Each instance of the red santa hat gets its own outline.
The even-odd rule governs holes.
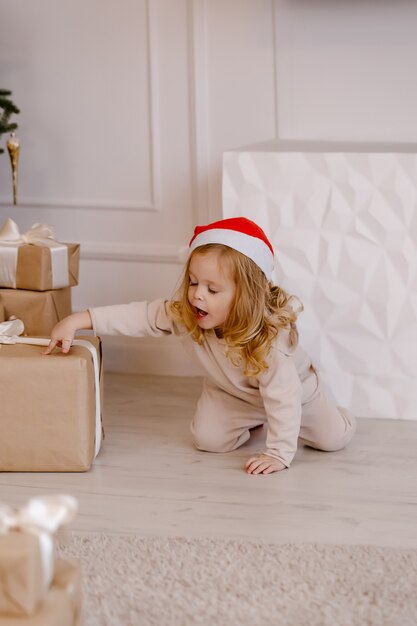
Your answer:
[[[274,264],[274,253],[272,245],[261,228],[254,222],[244,217],[236,217],[220,220],[204,226],[197,226],[191,239],[189,245],[190,252],[199,247],[208,244],[221,244],[236,250],[245,255],[257,264],[264,273],[269,281],[270,280]]]

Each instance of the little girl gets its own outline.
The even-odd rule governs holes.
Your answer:
[[[248,459],[244,467],[249,474],[269,474],[289,467],[297,449],[297,441],[320,450],[333,451],[343,448],[351,439],[355,430],[355,419],[347,410],[338,408],[326,398],[321,389],[318,374],[310,359],[299,345],[296,324],[297,312],[292,306],[293,299],[283,290],[270,282],[274,261],[273,248],[262,229],[246,218],[239,217],[217,221],[205,226],[196,227],[189,245],[189,255],[177,297],[172,301],[160,300],[94,308],[67,317],[54,327],[46,355],[59,345],[66,354],[77,330],[93,328],[98,334],[120,334],[138,337],[147,335],[158,336],[174,333],[190,355],[203,367],[206,375],[203,390],[190,428],[197,449],[213,452],[226,452],[236,449],[249,439],[251,430],[266,423],[267,429],[265,449]]]

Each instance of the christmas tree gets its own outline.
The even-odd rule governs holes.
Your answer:
[[[18,114],[20,111],[10,98],[12,92],[4,89],[0,89],[0,141],[1,137],[4,133],[9,133],[17,129],[18,124],[14,123],[10,123],[9,119],[12,114]],[[4,149],[0,148],[0,153],[4,152]]]

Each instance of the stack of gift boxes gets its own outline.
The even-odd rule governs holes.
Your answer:
[[[36,224],[27,232],[21,235],[15,222],[9,219],[0,230],[0,471],[57,472],[82,472],[89,469],[100,449],[103,434],[101,416],[101,341],[96,336],[83,336],[75,338],[70,353],[65,355],[58,349],[48,356],[43,354],[54,325],[71,313],[71,288],[78,283],[80,245],[55,241],[52,229],[46,224]],[[35,498],[23,509],[15,511],[0,502],[0,626],[81,626],[81,591],[79,562],[56,557],[53,532],[74,515],[74,499],[69,496],[55,496],[50,498]]]
[[[14,221],[9,218],[0,231],[0,471],[85,471],[89,469],[100,448],[102,433],[100,406],[101,345],[99,339],[93,336],[78,338],[68,356],[57,350],[50,356],[42,355],[53,327],[59,321],[71,313],[71,286],[78,284],[80,245],[56,242],[51,228],[44,224],[36,224],[22,236]],[[12,326],[8,320],[15,317],[24,323],[24,336],[8,336]]]
[[[78,284],[80,249],[79,244],[56,242],[51,228],[43,224],[36,224],[24,235],[20,234],[17,224],[9,218],[0,230],[0,309],[1,321],[13,315],[24,321],[26,334],[32,336],[48,336],[56,323],[71,313],[71,287]]]
[[[82,626],[82,613],[81,578],[78,560],[58,558],[56,552],[56,538],[54,533],[70,521],[75,515],[77,503],[71,496],[60,495],[33,499],[21,510],[15,510],[0,502],[0,626]]]

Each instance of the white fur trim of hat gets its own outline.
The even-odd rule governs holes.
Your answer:
[[[274,266],[274,253],[272,245],[266,236],[264,232],[258,225],[244,217],[237,217],[217,221],[205,226],[197,226],[194,231],[194,234],[189,244],[189,253],[201,246],[208,244],[222,244],[238,251],[248,257],[258,265],[265,275],[268,280],[270,280]]]

